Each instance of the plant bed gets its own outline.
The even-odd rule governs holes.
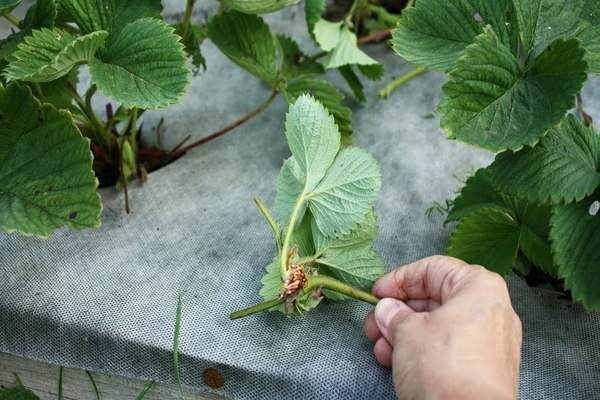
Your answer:
[[[275,198],[275,183],[283,160],[290,156],[283,132],[287,102],[280,96],[268,110],[229,135],[194,150],[191,154],[149,175],[149,184],[132,183],[129,195],[136,206],[130,215],[123,214],[123,195],[112,188],[100,189],[104,205],[102,229],[77,232],[61,229],[48,241],[0,233],[0,321],[0,351],[88,369],[172,381],[171,360],[172,328],[177,298],[181,294],[184,306],[180,351],[181,370],[184,383],[209,390],[202,382],[201,371],[209,367],[217,368],[225,378],[221,393],[238,398],[296,398],[300,390],[304,398],[394,398],[390,372],[374,361],[370,342],[362,335],[362,319],[370,306],[351,301],[337,303],[325,302],[305,319],[289,319],[278,313],[265,313],[232,322],[228,313],[259,301],[260,277],[275,255],[271,231],[251,200],[260,195],[271,206]],[[437,118],[432,118],[445,77],[437,73],[427,73],[387,100],[378,100],[376,94],[382,85],[412,69],[381,44],[367,50],[371,56],[383,63],[388,71],[386,81],[365,86],[368,101],[364,106],[352,102],[355,142],[372,153],[382,167],[383,183],[376,205],[380,228],[376,247],[388,267],[444,251],[450,234],[440,215],[425,216],[425,211],[435,201],[444,202],[461,184],[450,175],[462,177],[491,161],[491,155],[445,139]],[[600,318],[584,311],[580,305],[549,296],[549,292],[528,288],[523,281],[510,274],[509,281],[515,306],[523,321],[525,334],[521,383],[522,398],[593,398],[600,390],[597,379]],[[193,80],[186,102],[159,115],[146,117],[144,133],[152,140],[152,128],[165,116],[164,137],[167,149],[191,132],[198,136],[219,129],[231,115],[242,115],[269,95],[270,89],[240,70],[210,44],[202,48],[212,67]],[[294,6],[266,18],[281,32],[305,30],[302,6]],[[590,112],[600,109],[600,82],[593,79],[583,97]]]

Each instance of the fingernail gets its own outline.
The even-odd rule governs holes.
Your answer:
[[[387,330],[395,316],[401,311],[408,307],[401,301],[396,299],[390,298],[385,298],[380,300],[375,309],[375,319],[378,326],[381,330]]]

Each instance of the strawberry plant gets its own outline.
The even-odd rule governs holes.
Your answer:
[[[442,127],[450,138],[497,153],[495,161],[469,178],[457,197],[450,204],[447,222],[458,222],[450,240],[447,253],[504,274],[515,268],[522,276],[541,271],[551,279],[561,279],[566,289],[589,310],[600,311],[600,217],[600,138],[583,113],[583,121],[568,113],[573,107],[589,74],[600,74],[600,2],[596,0],[501,0],[492,2],[481,0],[418,0],[413,7],[406,9],[393,33],[392,44],[398,54],[419,67],[448,72],[448,80],[442,88],[443,97],[438,107]]]
[[[263,111],[281,93],[291,104],[303,93],[310,93],[327,107],[337,123],[345,146],[351,143],[351,110],[343,103],[344,94],[322,76],[329,69],[338,69],[359,101],[366,101],[358,73],[369,79],[379,79],[383,73],[382,66],[361,50],[357,44],[385,37],[397,16],[380,7],[358,0],[333,23],[322,18],[325,8],[324,0],[306,0],[307,29],[323,51],[311,56],[306,55],[291,37],[274,33],[258,14],[274,12],[298,2],[294,0],[222,0],[220,10],[203,25],[191,24],[194,0],[187,0],[182,21],[169,26],[161,17],[162,1],[36,0],[21,21],[12,12],[22,0],[0,0],[0,14],[14,26],[11,34],[0,42],[0,228],[45,238],[64,225],[77,229],[99,226],[101,207],[97,187],[115,184],[124,188],[126,209],[129,213],[127,182],[137,177],[145,181],[148,172],[176,159],[195,147],[221,136]],[[141,117],[146,111],[167,107],[180,101],[189,82],[189,64],[197,74],[207,63],[200,50],[200,44],[208,37],[232,62],[272,87],[270,96],[255,109],[217,131],[189,144],[184,143],[171,150],[145,147],[139,139]],[[99,90],[114,103],[107,103],[105,117],[92,108],[92,100]],[[87,89],[78,84],[81,64],[87,64],[91,83]],[[386,28],[381,32],[368,32],[362,39],[356,36],[369,26],[375,29]]]
[[[303,314],[317,306],[323,296],[335,300],[354,298],[373,304],[379,300],[366,292],[383,273],[383,263],[371,244],[377,236],[377,220],[372,206],[381,185],[380,169],[376,161],[369,153],[355,146],[341,148],[341,136],[333,116],[317,101],[309,95],[302,95],[290,107],[285,126],[285,132],[292,156],[285,161],[278,178],[273,217],[258,198],[257,204],[272,228],[278,252],[273,262],[266,267],[266,273],[261,281],[263,285],[260,293],[266,302],[231,314],[231,318],[235,319],[268,309],[275,309],[286,313]]]

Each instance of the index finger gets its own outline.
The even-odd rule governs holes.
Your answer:
[[[404,301],[411,299],[432,299],[443,305],[466,277],[481,267],[472,266],[459,259],[443,256],[431,256],[396,269],[379,279],[375,284],[372,291],[374,295],[381,298],[392,297]]]

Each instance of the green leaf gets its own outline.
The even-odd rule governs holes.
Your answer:
[[[379,64],[375,64],[371,65],[358,65],[359,70],[367,79],[372,80],[380,80],[384,75],[384,69],[383,65]]]
[[[500,43],[492,30],[487,26],[484,31],[467,50],[457,63],[457,68],[450,72],[448,81],[442,88],[444,96],[438,107],[441,114],[441,126],[448,132],[448,136],[479,147],[494,151],[501,151],[506,149],[517,150],[526,145],[533,145],[551,127],[560,121],[568,110],[575,105],[575,95],[579,93],[587,76],[587,63],[582,59],[585,53],[574,40],[565,42],[561,40],[556,42],[538,58],[534,64],[523,76],[518,61],[505,46]]]
[[[298,97],[303,94],[309,94],[322,103],[333,116],[342,137],[348,137],[352,134],[351,117],[351,110],[347,107],[343,105],[344,96],[334,85],[327,81],[319,78],[305,76],[289,81],[284,92],[286,98],[289,103],[295,102]]]
[[[186,38],[182,40],[185,50],[192,59],[193,71],[194,75],[198,75],[201,65],[205,71],[206,69],[206,61],[201,51],[200,45],[207,36],[207,32],[199,25],[191,24]],[[174,24],[173,27],[178,35],[182,37],[181,28],[181,24]]]
[[[49,82],[68,74],[75,65],[89,61],[103,44],[108,34],[104,31],[94,32],[85,36],[74,37],[67,32],[56,28],[51,30],[44,28],[40,30],[34,30],[31,36],[27,36],[10,58],[10,62],[5,74],[11,79],[33,82]]]
[[[297,229],[293,233],[290,242],[292,246],[294,245],[298,246],[298,257],[309,257],[315,254],[315,250],[313,242],[312,227],[312,223],[313,219],[310,211],[306,211],[304,215],[300,224]]]
[[[189,71],[186,67],[186,59],[178,36],[173,33],[173,28],[155,18],[138,19],[127,25],[116,34],[110,35],[104,48],[90,62],[90,73],[93,81],[103,93],[129,108],[156,109],[166,107],[179,101],[184,94],[189,81],[188,79]]]
[[[526,147],[517,153],[505,152],[498,155],[491,167],[491,173],[496,184],[500,190],[526,199],[531,202],[552,203],[558,203],[578,201],[592,194],[600,184],[600,136],[591,128],[587,128],[572,115],[569,115],[560,125],[550,130],[535,147]]]
[[[143,18],[161,18],[162,6],[160,0],[146,0],[142,1],[136,0],[61,0],[60,5],[73,19],[84,33],[88,33],[103,30],[116,34],[123,29],[130,23]]]
[[[314,243],[315,252],[318,258],[325,253],[350,250],[354,248],[370,246],[377,237],[378,232],[377,217],[372,209],[366,216],[364,220],[353,230],[347,235],[336,238],[327,237],[321,233],[316,224],[314,219],[312,219],[312,235]]]
[[[600,275],[599,271],[600,265],[600,214],[592,212],[594,202],[600,201],[600,190],[597,190],[593,195],[577,203],[555,207],[551,220],[551,231],[552,249],[554,253],[556,262],[559,266],[558,275],[565,280],[565,287],[571,290],[573,299],[581,301],[588,310],[600,311]]]
[[[305,9],[306,21],[309,33],[312,39],[316,39],[313,32],[315,24],[321,19],[321,15],[325,9],[325,0],[305,0]]]
[[[403,10],[398,26],[392,33],[392,45],[397,54],[416,65],[429,69],[439,70],[448,72],[454,69],[457,61],[463,54],[465,50],[483,30],[486,25],[490,25],[498,37],[499,42],[516,54],[516,43],[510,31],[515,29],[507,18],[512,9],[511,0],[455,0],[451,1],[443,0],[419,0],[414,7],[409,7]]]
[[[22,23],[22,27],[20,31],[13,33],[0,42],[0,59],[6,59],[16,51],[18,45],[23,42],[24,38],[31,35],[33,29],[48,28],[54,27],[55,20],[57,16],[57,10],[55,0],[37,0],[27,11]]]
[[[96,191],[98,183],[92,170],[92,155],[89,148],[89,140],[83,138],[73,123],[68,113],[60,111],[49,105],[42,105],[33,96],[29,88],[13,83],[5,89],[0,86],[0,227],[9,232],[18,231],[26,235],[34,235],[47,238],[54,230],[64,225],[77,229],[100,226],[99,214],[101,210],[100,199]]]
[[[503,195],[497,192],[492,183],[489,170],[482,168],[467,180],[465,185],[461,190],[459,196],[453,200],[451,209],[446,219],[446,223],[451,222],[459,221],[476,210],[493,208],[501,211],[510,212],[510,205]]]
[[[276,35],[276,36],[282,57],[280,69],[280,73],[284,78],[289,79],[305,76],[318,75],[324,73],[324,69],[322,65],[311,59],[301,51],[297,43],[289,37],[284,35]]]
[[[549,237],[550,233],[550,227],[551,207],[547,205],[533,205],[518,201],[519,205],[518,216],[521,228],[520,245],[520,250],[531,262],[539,267],[547,273],[555,277],[557,276],[557,266],[554,262],[552,254],[550,241]]]
[[[344,150],[339,154],[323,179],[315,189],[307,197],[309,205],[319,231],[325,236],[335,238],[349,234],[358,224],[364,220],[367,214],[372,208],[375,199],[381,186],[381,172],[376,160],[366,151],[356,147],[351,147]]]
[[[69,110],[73,113],[76,111],[70,108],[74,100],[68,90],[69,87],[76,87],[79,81],[78,76],[79,73],[78,68],[73,68],[70,73],[54,81],[43,83],[31,84],[27,85],[35,91],[34,85],[39,85],[43,93],[43,97],[38,97],[38,100],[43,103],[51,104],[58,109],[65,109]]]
[[[335,277],[341,281],[364,290],[370,290],[377,279],[378,279],[384,274],[384,265],[379,255],[373,249],[366,247],[361,248],[354,248],[343,251],[326,253],[316,261],[319,264],[318,269],[322,274]]]
[[[364,93],[364,87],[362,83],[350,65],[339,67],[338,70],[344,79],[347,83],[355,97],[361,102],[366,102],[366,97]]]
[[[16,387],[1,389],[0,392],[0,400],[39,400],[41,399],[30,390],[25,388],[22,386],[14,386]]]
[[[245,70],[274,86],[277,84],[277,43],[268,26],[260,17],[248,15],[233,11],[216,14],[208,23],[209,36],[215,45],[233,62]]]
[[[301,95],[290,107],[285,123],[287,140],[292,154],[304,176],[304,194],[312,191],[323,178],[328,169],[332,164],[340,147],[340,134],[333,118],[323,106],[310,95]]]
[[[379,65],[375,60],[358,48],[356,35],[352,32],[343,21],[334,23],[321,19],[314,25],[314,35],[321,48],[329,53],[324,64],[327,69],[338,68],[345,65],[354,64],[366,66]],[[379,66],[370,72],[370,76],[376,74],[383,67]]]
[[[0,0],[0,17],[5,15],[9,13],[15,8],[18,6],[21,1],[22,0]]]
[[[272,13],[297,3],[300,0],[223,0],[224,4],[230,8],[246,14],[261,14]]]
[[[276,221],[278,225],[282,230],[286,229],[290,221],[291,215],[303,192],[305,179],[303,174],[294,158],[292,156],[284,162],[278,178],[277,190],[273,212]],[[299,223],[306,209],[304,204],[300,210],[300,214],[297,219],[297,224]]]
[[[583,48],[586,49],[586,54],[585,58],[589,65],[591,72],[600,76],[600,3],[596,0],[586,0],[586,3],[582,10],[581,20],[584,21],[580,25],[576,35],[576,38],[580,40]]]

